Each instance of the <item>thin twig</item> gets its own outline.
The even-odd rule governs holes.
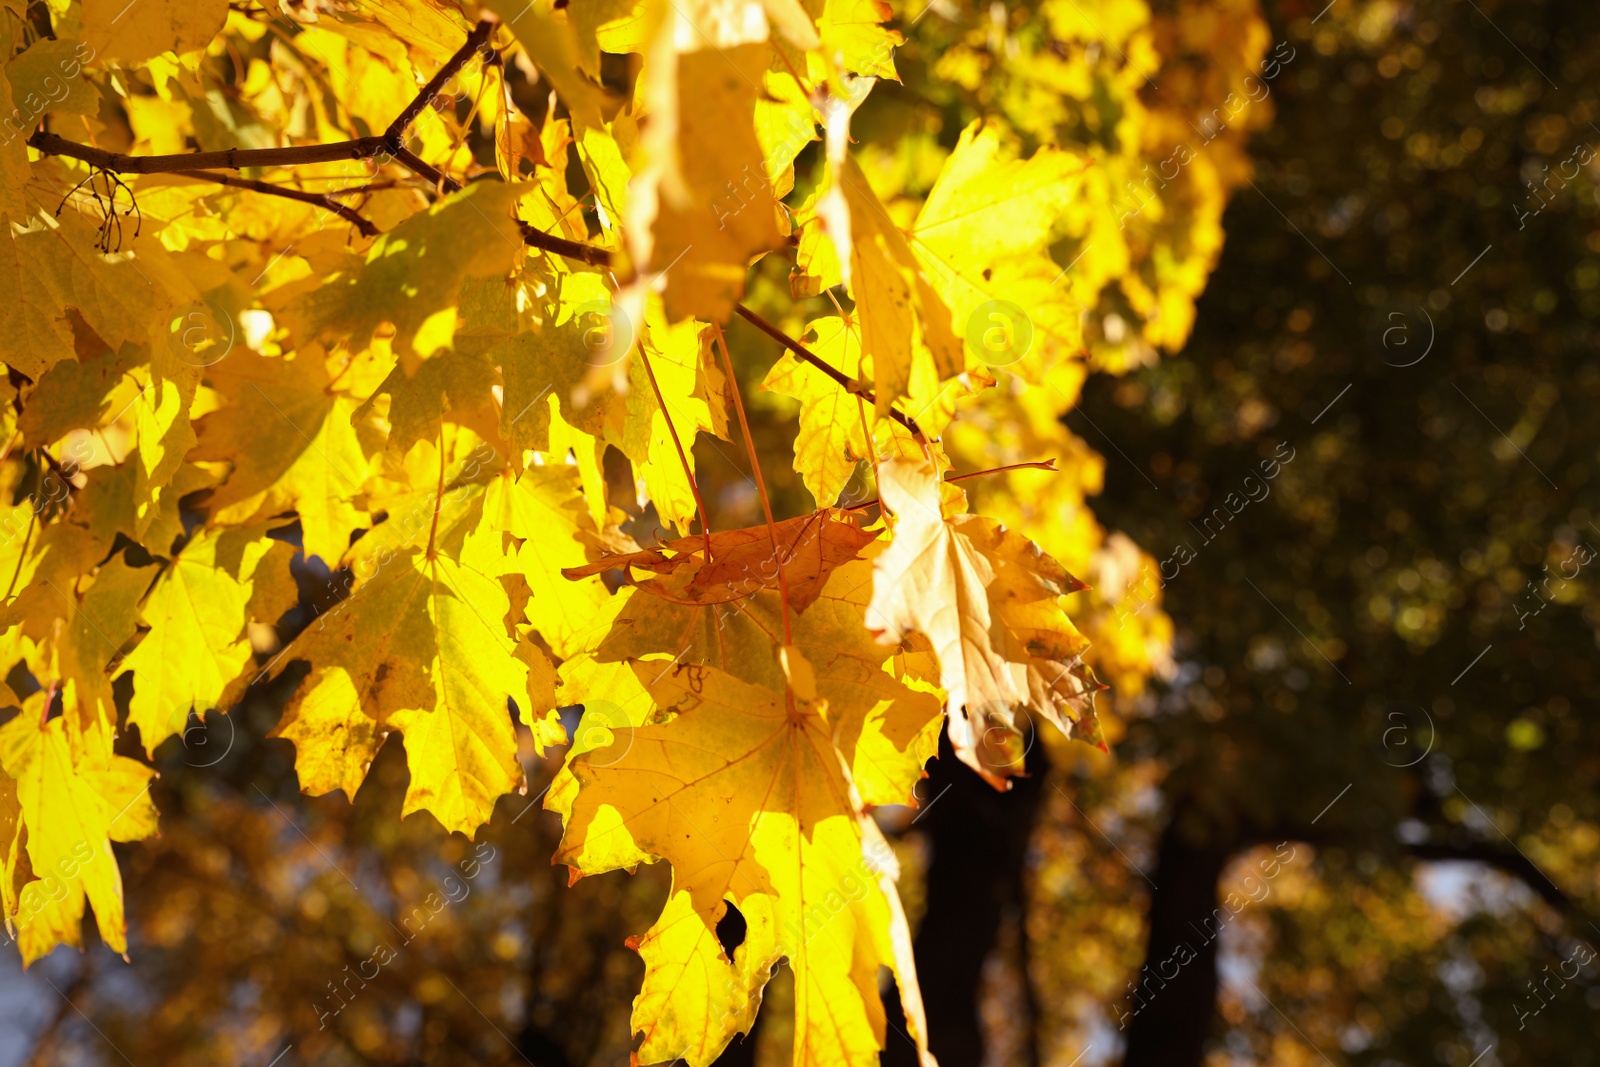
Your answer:
[[[353,186],[346,186],[326,190],[324,195],[335,197],[362,194],[376,191],[396,188],[399,183],[390,179]],[[302,187],[307,182],[316,181],[344,181],[348,179],[344,176],[331,176],[311,176],[303,177],[296,179]]]
[[[802,360],[818,369],[847,392],[857,395],[870,402],[876,403],[873,393],[859,382],[849,377],[827,363],[800,343],[741,303],[734,308],[740,316],[778,342]],[[892,406],[887,413],[913,434],[921,439],[923,433],[913,418]]]
[[[954,482],[1021,469],[1034,469],[1058,472],[1057,460],[1053,457],[1047,460],[1022,462],[960,474],[946,473],[944,480]]]
[[[323,208],[350,222],[365,236],[372,237],[379,233],[376,225],[351,208],[332,199],[332,194],[319,194],[277,185],[258,180],[204,171],[179,171],[179,175],[221,185],[245,189],[309,204]]]
[[[1035,469],[1058,472],[1055,458],[1042,461],[1028,461],[959,474],[945,472],[944,481],[955,482],[1020,469]],[[841,511],[850,511],[863,510],[879,504],[877,498],[858,504],[845,507]]]

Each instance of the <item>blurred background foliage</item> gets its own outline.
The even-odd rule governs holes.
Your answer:
[[[966,483],[980,509],[1021,525],[1094,586],[1076,605],[1102,678],[1110,756],[1040,733],[1029,758],[1033,776],[1002,797],[946,757],[932,766],[922,811],[880,812],[900,852],[935,1049],[947,1066],[1596,1063],[1600,830],[1595,497],[1600,387],[1600,204],[1596,189],[1600,9],[1577,0],[1263,0],[1051,0],[895,2],[901,83],[882,82],[855,121],[863,164],[894,210],[917,203],[970,118],[1000,119],[1019,150],[1060,143],[1085,157],[1082,210],[1063,220],[1054,254],[1085,313],[1086,357],[1051,368],[1047,387],[1022,393],[1002,378],[946,441],[963,470],[1056,455],[1062,473],[1024,472]],[[106,952],[57,952],[24,976],[12,947],[0,959],[2,1063],[146,1064],[622,1064],[640,964],[623,939],[645,928],[667,891],[661,869],[566,884],[550,861],[559,827],[535,802],[552,769],[525,753],[534,787],[504,801],[477,843],[443,835],[426,814],[398,822],[404,756],[390,744],[354,802],[299,797],[288,743],[267,740],[293,675],[158,752],[161,839],[117,848],[126,875],[132,966]],[[697,451],[717,527],[758,520],[742,457],[703,436]],[[777,352],[738,322],[729,330],[761,438],[788,442],[795,413],[758,384]],[[758,267],[752,304],[796,334],[832,305],[792,299],[781,256]],[[726,1063],[785,1063],[781,976],[755,1035],[723,1056]],[[262,643],[264,655],[305,623],[327,576],[305,572],[303,607]],[[791,471],[767,469],[779,511],[813,506]],[[516,85],[529,114],[545,86]]]

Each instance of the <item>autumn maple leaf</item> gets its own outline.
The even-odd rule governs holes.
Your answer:
[[[940,682],[946,692],[948,733],[956,755],[998,788],[1008,788],[1007,777],[1022,774],[1018,712],[1039,714],[1070,735],[1098,740],[1093,715],[1094,682],[1080,659],[1088,645],[1062,610],[1061,597],[1084,587],[1029,540],[982,516],[944,516],[934,467],[928,463],[895,458],[879,465],[879,487],[883,504],[895,518],[893,541],[875,561],[873,598],[866,614],[867,625],[884,643],[899,644],[915,633],[927,637],[938,656]]]

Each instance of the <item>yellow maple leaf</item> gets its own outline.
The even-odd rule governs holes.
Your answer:
[[[894,458],[879,465],[878,478],[883,504],[895,517],[893,540],[874,562],[873,597],[866,614],[867,625],[887,643],[900,643],[915,632],[928,637],[938,657],[940,682],[946,693],[948,735],[956,755],[998,788],[1008,788],[1007,776],[1022,773],[1018,711],[1050,719],[1064,733],[1093,733],[1092,699],[1096,687],[1079,661],[1087,645],[1062,610],[1061,598],[1083,587],[1027,539],[982,516],[960,515],[947,519],[942,510],[938,477],[927,462]]]
[[[1081,307],[1061,283],[1064,273],[1047,254],[1052,230],[1078,195],[1078,176],[1086,169],[1083,161],[1070,153],[1046,146],[1026,160],[1006,159],[997,125],[974,122],[965,128],[907,236],[918,262],[952,315],[955,329],[966,338],[970,362],[1009,365],[1048,345],[1050,358],[1076,353],[1082,349]],[[984,337],[991,324],[1003,327],[999,340]]]
[[[309,626],[285,651],[282,660],[308,659],[312,670],[288,704],[274,734],[294,742],[302,791],[318,795],[342,788],[352,798],[387,735],[396,730],[404,733],[411,778],[402,814],[428,809],[446,829],[472,835],[489,819],[498,796],[525,788],[507,701],[515,698],[530,729],[547,708],[529,705],[529,665],[506,627],[511,601],[496,576],[502,568],[501,533],[494,523],[484,523],[482,488],[468,485],[456,515],[436,525],[426,549],[410,544],[368,546],[351,557],[356,580],[349,597]]]
[[[81,528],[59,522],[51,525],[40,539],[43,550],[30,583],[5,608],[5,624],[20,623],[19,632],[32,639],[32,647],[22,650],[31,673],[62,691],[66,712],[61,718],[74,752],[109,754],[119,718],[108,668],[135,634],[137,606],[155,574],[154,566],[131,567],[120,552],[94,571],[91,554],[100,549]]]
[[[700,321],[689,319],[668,327],[660,303],[652,302],[640,353],[629,362],[625,416],[620,438],[611,438],[631,460],[645,497],[653,503],[663,520],[685,530],[698,509],[689,480],[694,470],[693,445],[698,432],[715,428],[709,402],[700,394],[701,368],[710,355],[710,333]]]
[[[856,300],[862,347],[873,359],[877,413],[885,415],[894,400],[908,391],[914,376],[914,361],[928,357],[939,379],[957,374],[965,365],[961,341],[953,330],[950,309],[928,281],[904,234],[889,214],[853,158],[846,158],[837,176],[848,209],[851,291]]]
[[[23,192],[31,172],[26,144],[21,137],[13,137],[0,144],[0,213],[12,218],[21,218],[28,210]],[[17,96],[10,82],[10,63],[0,64],[0,114],[13,115],[18,113]],[[0,248],[0,274],[8,283],[13,280],[13,272],[7,269],[10,249]],[[21,288],[7,284],[7,291],[21,295]],[[14,306],[6,319],[17,318]],[[8,332],[7,337],[18,336]]]
[[[115,351],[127,344],[152,346],[165,343],[168,326],[182,302],[199,297],[180,272],[171,269],[170,258],[158,244],[143,245],[136,255],[126,251],[102,253],[94,227],[75,212],[65,212],[58,218],[40,212],[16,223],[0,240],[0,283],[18,299],[0,303],[0,327],[7,339],[6,362],[35,381],[52,365],[75,354],[69,313],[76,311],[101,342]]]
[[[179,366],[159,375],[153,368],[144,368],[134,376],[141,386],[140,393],[129,406],[136,428],[138,444],[134,458],[134,536],[141,539],[161,512],[161,504],[166,488],[197,439],[189,415],[199,377],[199,368]]]
[[[226,0],[142,0],[136,5],[129,5],[121,0],[83,0],[82,13],[84,42],[93,48],[96,59],[119,61],[126,65],[134,65],[168,51],[182,54],[206,46],[222,28],[227,14]]]
[[[80,929],[86,900],[93,909],[102,940],[116,953],[127,951],[121,877],[110,842],[136,840],[155,832],[155,810],[147,791],[155,772],[132,760],[109,753],[109,734],[104,745],[86,749],[72,741],[68,727],[74,711],[43,721],[53,691],[46,690],[23,701],[22,713],[0,729],[0,768],[11,781],[16,807],[14,818],[26,826],[26,857],[31,878],[20,887],[14,909],[6,914],[8,929],[14,929],[25,963],[30,963],[61,943],[81,948]],[[14,845],[6,857],[5,881],[13,881],[21,858]]]
[[[628,201],[630,253],[652,272],[664,274],[666,315],[671,323],[690,317],[725,322],[744,290],[750,263],[780,245],[779,210],[754,118],[771,54],[768,38],[768,10],[753,0],[737,0],[732,4],[696,3],[686,9],[648,4],[650,33],[639,85],[650,121],[641,134]],[[812,28],[809,19],[795,6],[777,24]]]
[[[39,39],[5,63],[5,75],[16,98],[30,102],[30,108],[41,105],[45,112],[96,115],[100,109],[100,93],[83,74],[85,61],[95,59],[96,53],[86,42],[63,39]]]
[[[882,0],[826,0],[818,25],[823,50],[837,58],[836,63],[842,69],[858,75],[899,80],[893,61],[893,49],[904,42],[902,34],[883,25],[893,17],[892,8]]]
[[[288,287],[265,303],[278,307],[297,334],[308,340],[346,340],[352,349],[364,349],[378,325],[391,322],[396,330],[392,345],[410,372],[416,370],[415,358],[444,348],[453,339],[462,284],[472,278],[504,277],[523,254],[524,246],[509,209],[519,192],[514,185],[482,181],[445,197],[426,211],[413,216],[375,241],[360,269],[332,282],[318,277]]]
[[[868,438],[868,405],[857,395],[848,392],[813,365],[786,352],[768,373],[761,387],[800,400],[799,427],[794,444],[794,467],[821,508],[836,503],[861,461],[872,458]],[[861,373],[862,358],[860,332],[838,317],[828,317],[809,323],[806,333],[816,338],[808,346],[827,364],[853,379]]]
[[[374,51],[408,53],[420,64],[437,64],[449,59],[469,25],[458,6],[446,0],[363,0],[359,3],[318,12],[318,24],[347,35]],[[277,0],[269,0],[269,10],[277,5]],[[404,48],[394,47],[403,42]]]
[[[257,587],[288,582],[288,559],[294,552],[287,543],[267,539],[265,526],[231,529],[203,529],[187,542],[156,580],[140,608],[140,618],[150,630],[121,663],[136,674],[127,723],[138,728],[143,746],[149,755],[167,738],[181,732],[191,709],[200,714],[221,704],[224,693],[247,667],[252,653],[246,630],[249,606]]]
[[[527,620],[558,656],[565,656],[574,648],[576,636],[587,631],[610,595],[600,579],[573,580],[563,572],[586,563],[598,536],[583,499],[577,466],[531,465],[517,477],[506,471],[488,485],[484,506],[485,520],[515,543],[504,558],[503,573],[519,575],[528,586]]]
[[[825,705],[805,706],[710,667],[635,664],[653,706],[646,726],[616,726],[610,744],[576,754],[569,765],[579,785],[557,857],[582,875],[664,860],[673,866],[673,887],[665,908],[652,930],[631,942],[646,963],[645,983],[634,1004],[633,1025],[643,1036],[637,1062],[656,1063],[682,1058],[694,1067],[710,1064],[737,1033],[750,1032],[765,984],[778,960],[786,958],[795,975],[794,1063],[799,1067],[876,1064],[886,1037],[877,977],[880,965],[894,973],[925,1063],[929,1063],[906,930],[887,861],[865,818],[848,773],[835,753]],[[718,940],[718,925],[735,907],[745,923],[745,938],[729,953]]]
[[[608,392],[593,396],[584,385],[592,369],[620,360],[632,346],[638,328],[612,303],[612,296],[598,271],[559,272],[551,279],[544,299],[538,302],[542,320],[517,315],[515,292],[498,300],[473,303],[468,325],[476,337],[495,339],[484,357],[500,365],[504,390],[499,429],[518,465],[525,450],[550,451],[551,400],[558,404],[562,422],[594,437],[620,433],[623,400]]]
[[[331,381],[314,345],[301,350],[294,360],[240,352],[207,371],[213,386],[233,402],[198,422],[198,443],[189,458],[196,461],[223,461],[233,465],[226,480],[208,499],[213,524],[230,525],[258,522],[292,507],[300,515],[305,552],[333,563],[343,555],[353,530],[368,523],[367,514],[357,501],[367,477],[368,461],[351,421],[359,405],[355,399],[331,390]]]
[[[872,554],[882,548],[880,540],[865,547],[860,558],[835,566],[814,603],[791,618],[793,648],[815,667],[817,694],[829,704],[839,747],[864,800],[871,804],[918,804],[913,789],[937,748],[941,711],[936,667],[927,653],[898,651],[890,655],[868,632],[864,620],[872,589]],[[706,664],[777,691],[787,684],[780,662],[783,611],[777,590],[769,588],[723,603],[697,604],[687,595],[701,560],[677,567],[647,590],[632,586],[616,595],[586,633],[586,649],[561,665],[562,701],[600,705],[599,722],[642,724],[650,703],[632,670],[618,670],[619,663],[648,659],[661,670],[674,663]],[[566,811],[571,783],[564,769],[552,785],[546,804],[551,810]],[[591,717],[579,727],[581,743],[597,720]]]

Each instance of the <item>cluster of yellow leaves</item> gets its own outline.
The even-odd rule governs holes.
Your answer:
[[[1194,322],[1195,303],[1222,249],[1222,213],[1232,192],[1251,176],[1245,139],[1271,121],[1274,80],[1295,61],[1294,47],[1272,39],[1255,0],[1228,0],[1152,5],[1142,0],[1023,0],[998,13],[983,3],[953,0],[940,17],[918,19],[901,55],[927,68],[937,103],[957,115],[998,116],[1021,144],[1051,146],[1081,162],[1072,199],[1043,223],[1054,263],[1051,284],[1067,293],[1076,343],[1063,352],[1040,348],[1051,332],[1048,297],[1010,296],[1030,316],[1036,332],[1032,349],[964,410],[943,441],[957,467],[979,469],[1013,462],[1020,456],[1054,455],[1062,460],[1063,475],[1016,469],[971,486],[977,509],[1035,537],[1046,550],[1093,585],[1073,599],[1077,621],[1094,646],[1088,658],[1122,695],[1136,695],[1146,676],[1165,669],[1172,627],[1160,609],[1162,581],[1154,559],[1096,522],[1085,501],[1100,489],[1105,463],[1065,422],[1090,367],[1120,374],[1183,344]],[[889,148],[866,144],[858,157],[894,218],[911,218],[927,188],[948,185],[961,150],[945,155],[950,132],[933,128]],[[1091,426],[1072,420],[1102,447]]]
[[[1103,538],[1081,501],[1099,482],[1098,460],[1057,421],[1078,393],[1086,354],[1113,366],[1107,292],[1119,281],[1150,344],[1176,344],[1220,233],[1109,228],[1115,180],[1165,134],[1133,84],[1178,49],[1136,0],[1096,4],[1124,65],[1071,75],[1105,80],[1131,116],[1113,155],[1043,130],[1012,103],[962,129],[921,196],[851,143],[850,122],[878,78],[897,78],[891,8],[877,0],[485,0],[361,0],[334,6],[147,0],[119,12],[96,0],[50,0],[48,33],[8,5],[0,83],[0,356],[11,372],[3,394],[0,647],[16,710],[0,727],[0,906],[28,961],[79,938],[87,901],[106,944],[125,950],[120,881],[111,845],[155,832],[150,767],[113,749],[131,726],[147,755],[292,662],[308,665],[273,735],[291,741],[303,790],[354,794],[390,733],[402,734],[411,781],[404,805],[471,837],[527,779],[516,754],[519,723],[543,752],[569,740],[560,709],[582,709],[547,804],[566,824],[558,858],[578,876],[665,860],[674,886],[661,918],[635,941],[647,973],[633,1012],[641,1062],[708,1063],[751,1024],[776,964],[795,968],[795,1064],[875,1064],[886,1034],[877,973],[888,966],[924,1063],[930,1063],[894,863],[870,811],[908,803],[944,728],[961,760],[1003,789],[1036,720],[1101,746],[1083,640],[1064,608],[1081,585],[1021,529],[1080,567]],[[693,445],[703,435],[736,443],[734,362],[721,338],[758,259],[788,245],[796,300],[828,294],[836,314],[809,314],[802,344],[770,365],[763,387],[799,402],[793,464],[818,508],[768,525],[700,533]],[[327,144],[386,129],[483,18],[496,54],[466,56],[392,152],[252,170],[298,200],[173,172],[122,176],[26,145],[35,128],[103,150],[138,155]],[[1066,473],[1012,472],[987,518],[948,479],[954,455],[967,467],[1058,457]],[[682,535],[642,547],[621,527],[629,512],[673,528]],[[957,84],[986,59],[969,40],[942,59]],[[1061,240],[1108,244],[1069,279]],[[796,161],[816,141],[817,182],[801,196]],[[417,177],[416,160],[465,186],[454,191]],[[1066,13],[1048,8],[1051,32],[1080,41]],[[859,475],[882,499],[840,500]],[[731,945],[718,932],[736,910],[746,934]]]

